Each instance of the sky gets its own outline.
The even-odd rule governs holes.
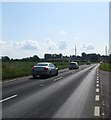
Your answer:
[[[2,17],[0,20],[0,28],[2,28],[1,33],[2,30],[2,34],[0,34],[0,47],[2,48],[2,52],[0,56],[8,56],[11,58],[19,58],[30,57],[34,55],[38,55],[41,58],[43,58],[45,53],[54,54],[60,54],[69,56],[75,54],[75,45],[77,49],[77,55],[81,55],[82,51],[88,54],[90,53],[94,53],[98,54],[105,55],[105,47],[109,48],[109,3],[107,2],[3,2],[2,5],[0,3],[0,9],[2,9]]]

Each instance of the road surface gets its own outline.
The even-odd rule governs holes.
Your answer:
[[[103,109],[102,98],[102,92],[100,72],[98,68],[99,64],[93,64],[91,65],[87,65],[79,66],[81,67],[77,70],[69,70],[67,69],[59,71],[59,75],[49,78],[38,78],[34,79],[30,76],[18,79],[5,82],[2,85],[2,100],[0,100],[0,103],[2,103],[2,117],[5,118],[100,118],[109,117],[105,112],[107,108]]]

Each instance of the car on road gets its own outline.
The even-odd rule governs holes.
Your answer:
[[[79,69],[79,66],[77,62],[70,62],[69,66],[69,70],[75,69]]]
[[[49,62],[42,62],[38,63],[34,66],[32,68],[32,74],[33,78],[36,78],[37,74],[39,76],[44,76],[42,77],[46,76],[50,77],[56,75],[58,75],[58,68],[53,64]]]
[[[87,61],[87,65],[90,65],[91,64],[90,61]]]

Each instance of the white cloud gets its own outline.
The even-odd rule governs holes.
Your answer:
[[[5,47],[6,43],[5,41],[0,40],[0,49],[3,49]]]
[[[42,41],[29,40],[17,41],[9,42],[11,41],[5,42],[7,41],[0,41],[0,48],[2,48],[2,54],[0,53],[2,55],[6,55],[10,57],[11,58],[20,58],[29,57],[34,55],[38,55],[41,58],[43,58],[45,53],[49,53],[51,54],[58,53],[56,54],[62,53],[64,55],[71,55],[75,54],[74,51],[75,45],[64,40],[52,40],[52,39],[48,37],[46,38]],[[84,51],[89,52],[87,51],[92,52],[91,50],[94,50],[94,46],[91,44],[86,44],[82,45],[82,47],[77,46],[77,54],[82,52]]]
[[[1,42],[0,40],[0,46],[2,49],[2,53],[0,53],[2,55],[6,55],[10,57],[17,58],[25,57],[34,55],[35,53],[36,55],[39,48],[39,43],[37,41],[31,40],[24,40],[22,41],[17,41],[9,42],[3,41]]]
[[[82,45],[83,50],[90,51],[90,50],[94,50],[95,49],[93,45],[91,44],[83,44],[83,47]]]
[[[60,41],[58,44],[58,49],[61,50],[66,50],[67,49],[67,45],[66,41]]]
[[[66,32],[62,30],[63,31],[59,31],[59,32],[61,35],[65,35],[66,33]]]
[[[55,43],[53,39],[52,41],[52,39],[47,37],[46,39],[45,37],[45,43],[44,44],[46,49],[47,47],[48,52],[49,51],[57,50],[56,43]]]
[[[32,40],[25,40],[21,41],[11,42],[12,47],[16,48],[17,49],[30,50],[37,50],[39,45],[40,44],[36,41]]]
[[[77,37],[74,37],[74,40],[79,40],[79,37],[75,36]]]

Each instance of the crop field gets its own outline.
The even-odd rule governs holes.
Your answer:
[[[106,63],[102,63],[100,66],[100,69],[104,71],[110,71],[111,73],[111,64]]]
[[[6,80],[15,78],[25,76],[31,75],[31,69],[35,64],[36,66],[37,62],[29,62],[15,61],[11,61],[9,62],[2,62],[2,80]],[[51,62],[57,65],[55,66],[57,66],[59,70],[62,69],[68,68],[69,62],[63,62],[65,61],[61,62]],[[80,62],[79,65],[84,64],[84,62]]]

